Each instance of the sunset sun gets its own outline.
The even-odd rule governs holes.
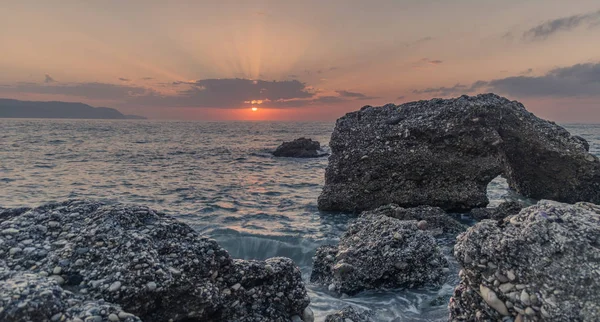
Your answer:
[[[254,112],[255,112],[259,109],[257,107],[253,107],[250,109]]]

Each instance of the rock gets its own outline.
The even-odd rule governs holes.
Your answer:
[[[103,322],[113,321],[109,317],[122,310],[119,306],[106,303],[101,300],[93,301],[87,301],[82,297],[68,291],[63,290],[54,280],[43,277],[37,274],[16,272],[11,272],[9,277],[5,275],[0,282],[0,308],[0,321],[65,321],[87,320],[93,312],[107,312],[108,317],[100,317],[98,321]],[[127,322],[133,322],[142,321],[137,316],[131,315],[120,321]]]
[[[348,229],[341,238],[338,246],[325,245],[318,248],[314,257],[314,265],[310,281],[324,285],[329,285],[330,290],[353,295],[363,290],[385,288],[397,288],[402,287],[411,288],[429,285],[440,285],[445,279],[444,268],[448,265],[446,259],[442,255],[433,237],[428,233],[417,228],[416,221],[404,221],[389,217],[365,212]]]
[[[390,104],[380,107],[367,107],[338,119],[330,143],[332,152],[326,172],[323,190],[318,201],[319,209],[329,211],[350,211],[359,212],[392,203],[405,207],[424,205],[436,206],[448,211],[465,212],[488,204],[486,189],[489,182],[499,175],[503,175],[512,189],[522,195],[536,199],[549,199],[567,202],[587,201],[600,203],[600,162],[587,152],[585,139],[572,137],[567,130],[553,123],[540,119],[526,110],[522,104],[491,94],[484,94],[473,97],[463,96],[453,99],[436,99],[396,105]]]
[[[526,207],[526,205],[520,202],[514,201],[505,201],[495,208],[476,208],[471,210],[470,214],[472,218],[479,221],[485,219],[490,219],[499,220],[509,216],[518,214],[522,208]]]
[[[283,142],[273,153],[274,156],[279,157],[310,158],[319,157],[328,155],[321,151],[320,143],[319,142],[304,138],[300,138],[294,140],[290,142]]]
[[[449,304],[451,321],[499,321],[507,314],[500,303],[506,303],[505,307],[511,317],[520,315],[522,320],[543,321],[595,321],[600,314],[600,225],[600,206],[588,203],[566,204],[543,200],[534,205],[523,209],[519,214],[507,217],[499,221],[483,220],[459,236],[454,249],[455,257],[463,267],[460,276],[460,283],[455,290]],[[512,282],[503,284],[497,283],[497,271]],[[496,269],[481,263],[495,263]],[[466,263],[465,258],[473,259]]]
[[[109,313],[129,312],[145,321],[189,321],[193,320],[222,321],[288,321],[294,315],[301,315],[310,302],[299,269],[288,258],[274,258],[263,261],[251,261],[235,260],[213,240],[201,237],[192,228],[164,214],[146,207],[75,200],[59,203],[53,203],[21,213],[0,223],[0,231],[13,228],[19,230],[16,238],[6,239],[0,245],[0,263],[5,262],[8,271],[36,274],[56,286],[61,283],[83,301],[92,303],[102,299],[124,309]],[[9,252],[20,240],[30,240],[48,252],[41,257],[38,252]],[[241,285],[238,290],[229,294],[222,292],[237,284]],[[56,267],[60,267],[60,275],[42,276],[59,271]],[[283,293],[284,297],[277,299],[275,293]],[[53,312],[44,319],[49,319],[58,312]],[[102,320],[109,315],[101,315]],[[0,269],[0,278],[4,275]]]
[[[415,220],[418,228],[423,230],[427,230],[435,236],[442,234],[456,235],[466,230],[467,227],[445,213],[440,207],[421,206],[410,208],[403,208],[393,204],[383,206],[371,211],[366,211],[361,214],[364,215],[371,214],[378,215],[382,215],[402,220]]]
[[[327,315],[324,322],[348,322],[350,321],[355,322],[368,322],[372,321],[372,315],[370,311],[365,311],[361,312],[351,306],[347,306],[342,309],[332,314]]]

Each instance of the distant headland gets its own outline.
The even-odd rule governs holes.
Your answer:
[[[126,115],[115,109],[104,107],[94,107],[81,103],[53,101],[46,102],[40,101],[23,101],[11,99],[0,99],[0,118],[53,118],[76,119],[146,119],[146,117],[134,115]]]

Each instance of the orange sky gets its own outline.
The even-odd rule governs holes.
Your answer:
[[[600,8],[597,0],[559,1],[555,0],[503,1],[460,0],[450,1],[415,0],[245,1],[116,1],[87,2],[71,0],[49,1],[7,0],[0,11],[0,97],[23,99],[77,101],[159,119],[240,120],[333,120],[364,105],[376,105],[483,92],[494,92],[523,102],[535,114],[561,122],[600,122],[600,40]],[[251,112],[252,100],[263,100],[256,112]]]

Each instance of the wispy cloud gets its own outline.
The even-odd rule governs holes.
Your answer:
[[[556,33],[563,31],[569,31],[581,26],[594,27],[600,26],[600,10],[597,11],[583,14],[569,16],[547,21],[536,26],[524,32],[523,37],[524,39],[532,41],[544,40]]]
[[[125,82],[129,82],[130,80],[131,79],[123,78],[118,78],[118,80]]]
[[[586,63],[565,67],[552,69],[543,75],[539,76],[526,76],[534,70],[526,70],[525,75],[513,76],[485,81],[481,80],[469,85],[457,84],[451,87],[436,87],[414,90],[413,94],[425,94],[445,96],[454,96],[476,92],[489,91],[505,94],[517,97],[553,97],[557,98],[578,97],[596,97],[600,98],[600,63]]]

